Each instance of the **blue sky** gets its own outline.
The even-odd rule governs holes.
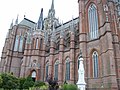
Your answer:
[[[44,18],[47,16],[49,8],[51,7],[51,4],[52,0],[1,0],[0,3],[0,58],[1,56],[2,48],[3,48],[6,36],[7,33],[13,18],[14,22],[13,20],[14,23],[16,18],[17,18],[17,14],[19,15],[19,19],[18,23],[19,22],[24,18],[24,15],[29,19],[35,22],[37,22],[39,17],[41,8],[43,8]],[[68,20],[72,19],[72,15],[74,19],[76,17],[78,17],[78,3],[77,1],[79,0],[54,0],[55,4],[54,2],[56,14],[56,18],[59,18],[60,22],[62,22],[70,21]]]

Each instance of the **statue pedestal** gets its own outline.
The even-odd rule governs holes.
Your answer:
[[[79,90],[86,90],[85,85],[86,87],[86,83],[84,84],[78,84],[77,82],[77,86]]]

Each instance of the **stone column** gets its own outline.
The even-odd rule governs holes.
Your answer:
[[[88,72],[87,74],[88,70],[88,63],[87,58],[88,60],[87,53],[87,35],[86,28],[87,30],[86,21],[88,20],[85,20],[85,7],[84,9],[85,5],[84,0],[80,0],[78,1],[79,3],[79,49],[81,49],[83,53],[82,52],[84,59],[85,69],[86,73],[85,71],[85,76],[88,77]]]

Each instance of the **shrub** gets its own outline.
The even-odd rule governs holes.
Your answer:
[[[29,87],[33,87],[34,86],[34,82],[30,76],[28,76],[25,81],[23,85],[24,90],[25,89],[29,89]]]
[[[76,85],[72,84],[64,84],[62,88],[62,90],[78,90]]]
[[[45,83],[41,81],[37,81],[34,83],[34,87],[40,87],[44,85],[45,85]]]
[[[0,75],[2,79],[3,80],[0,88],[9,89],[15,89],[19,88],[19,79],[14,76],[10,74],[3,73]]]
[[[44,85],[39,88],[42,90],[47,90],[48,88],[48,86],[46,85]]]

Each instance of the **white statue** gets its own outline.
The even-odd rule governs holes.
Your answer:
[[[78,74],[78,82],[76,83],[79,89],[81,90],[85,90],[85,86],[86,86],[84,73],[85,73],[83,61],[82,53],[80,51],[80,55],[78,59],[80,61],[79,65]]]

